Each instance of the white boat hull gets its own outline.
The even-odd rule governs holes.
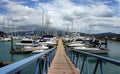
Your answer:
[[[99,48],[94,48],[82,47],[72,47],[75,49],[88,52],[93,53],[108,53],[110,51],[107,49],[102,50]]]
[[[40,53],[46,51],[44,50],[36,50],[31,53]]]
[[[72,43],[67,45],[70,47],[74,47],[81,46],[79,47],[84,46],[84,44],[78,43]]]
[[[34,50],[32,51],[37,50],[44,50],[48,49],[48,47],[44,47],[40,46],[36,47],[26,46],[23,48],[26,50]]]

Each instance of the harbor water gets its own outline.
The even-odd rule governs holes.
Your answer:
[[[13,62],[13,63],[20,60],[28,57],[33,55],[35,55],[31,53],[27,54],[12,54],[9,52],[11,48],[10,46],[10,42],[0,42],[0,60],[6,62]],[[110,41],[108,41],[108,49],[110,50],[108,54],[100,54],[103,56],[118,60],[120,60],[120,42]],[[105,74],[120,74],[120,67],[110,64],[106,62],[104,62],[103,65],[103,67]],[[34,63],[28,67],[26,67],[22,73],[23,74],[33,74],[34,72],[36,63]],[[94,61],[96,61],[93,57],[93,59],[90,58],[89,60],[90,74],[92,74],[92,72],[94,68],[96,62]],[[99,67],[98,70],[97,74],[99,74]]]
[[[12,62],[13,63],[26,58],[31,56],[35,54],[30,53],[24,54],[12,54],[10,53],[11,47],[10,43],[11,45],[10,41],[6,42],[0,42],[0,61],[8,62]],[[34,74],[35,68],[36,63],[34,63],[36,62],[32,63],[32,65],[28,65],[30,66],[24,68],[21,72],[21,74]],[[19,40],[15,40],[17,41],[14,41],[14,43],[17,42],[19,42]]]

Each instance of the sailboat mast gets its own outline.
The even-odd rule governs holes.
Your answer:
[[[42,28],[41,26],[42,30],[42,35],[44,35],[44,30],[43,32],[44,28],[44,14],[45,12],[43,8],[42,19]]]

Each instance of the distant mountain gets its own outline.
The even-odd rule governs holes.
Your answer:
[[[118,34],[110,32],[105,32],[107,33],[104,33],[92,34],[80,33],[81,36],[90,36],[103,37],[107,36],[110,37],[120,37],[120,34]]]
[[[1,31],[0,32],[0,37],[2,37],[6,35],[7,34]]]
[[[93,34],[91,35],[98,36],[107,36],[111,37],[112,36],[116,36],[120,35],[120,34],[112,33],[113,32],[109,32],[105,33]]]
[[[105,36],[107,36],[107,39],[115,41],[120,41],[120,34],[118,34],[109,32],[107,33],[94,34],[94,36],[98,39],[105,39]]]

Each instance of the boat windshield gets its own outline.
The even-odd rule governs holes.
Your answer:
[[[32,41],[21,41],[21,43],[32,43]]]
[[[77,39],[74,41],[82,41],[82,39]]]

